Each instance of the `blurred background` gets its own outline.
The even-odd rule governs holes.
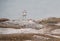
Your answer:
[[[15,19],[20,18],[21,19],[22,18],[21,14],[22,16],[22,11],[25,10],[27,11],[27,18],[37,19],[41,18],[52,17],[60,17],[60,0],[0,0],[0,18],[6,18]]]

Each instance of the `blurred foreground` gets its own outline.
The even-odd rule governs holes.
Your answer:
[[[35,20],[31,19],[29,19],[24,21],[22,20],[12,20],[4,18],[1,18],[0,21],[0,41],[60,41],[60,18],[52,17],[45,19],[40,20],[42,19]]]

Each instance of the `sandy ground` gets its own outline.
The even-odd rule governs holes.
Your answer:
[[[8,22],[4,22],[0,23],[0,41],[60,41],[60,26],[54,26],[46,25],[48,26],[44,25],[38,24],[32,21],[22,21],[24,22],[14,21],[15,22],[11,21],[6,21]],[[17,28],[18,28],[18,29],[17,30]],[[57,28],[58,28],[58,29],[57,30]]]

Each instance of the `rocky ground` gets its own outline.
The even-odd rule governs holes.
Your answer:
[[[19,20],[10,20],[2,19],[6,21],[2,21],[0,18],[1,21],[0,24],[0,41],[60,41],[60,18],[50,17],[52,18],[50,18],[39,20],[34,21],[36,20],[27,20],[23,21]]]

